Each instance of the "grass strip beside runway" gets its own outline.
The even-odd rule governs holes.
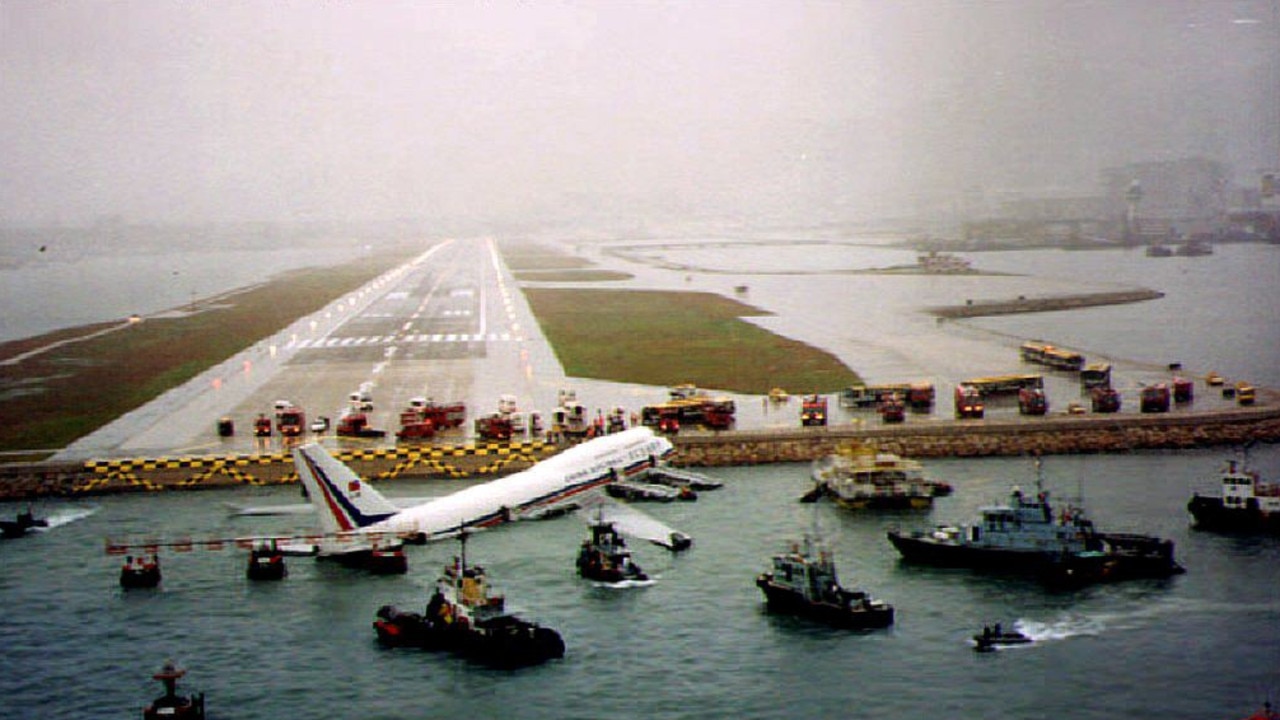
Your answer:
[[[781,387],[793,393],[830,393],[861,381],[858,375],[829,353],[742,321],[742,317],[768,315],[756,308],[712,293],[614,290],[524,288],[524,292],[543,331],[570,376],[661,386],[685,383],[732,392],[763,394],[773,387]]]

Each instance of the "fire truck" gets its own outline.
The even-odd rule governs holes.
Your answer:
[[[960,383],[955,389],[955,414],[958,419],[980,419],[984,417],[985,408],[981,394],[977,389]]]
[[[272,423],[266,414],[260,413],[254,422],[254,428],[255,436],[260,437],[270,437],[272,433]]]
[[[819,395],[815,394],[813,395],[805,396],[802,402],[801,417],[801,422],[803,426],[826,426],[828,414],[827,398]]]
[[[1107,413],[1118,412],[1121,408],[1121,397],[1118,391],[1109,387],[1098,387],[1091,390],[1091,400],[1093,412],[1100,413]]]
[[[290,405],[277,410],[276,423],[278,432],[284,437],[298,437],[302,435],[306,427],[306,420],[304,411],[296,406]]]
[[[907,394],[907,403],[913,410],[924,411],[930,410],[934,404],[935,400],[935,392],[934,385],[930,382],[924,381],[910,383]]]
[[[663,418],[666,418],[668,426],[673,418],[678,424],[700,424],[713,429],[726,429],[732,426],[735,419],[736,405],[732,399],[725,397],[713,397],[690,385],[681,385],[671,389],[668,402],[643,407],[641,411],[641,423],[648,426],[658,426]]]
[[[1186,403],[1193,401],[1194,391],[1194,385],[1191,379],[1179,377],[1175,377],[1172,382],[1172,394],[1174,403]]]
[[[1043,415],[1047,413],[1048,409],[1048,402],[1043,390],[1038,388],[1023,388],[1019,390],[1019,410],[1022,415]]]
[[[338,436],[345,437],[380,438],[386,435],[386,430],[378,430],[370,428],[367,413],[359,411],[353,412],[349,411],[343,414],[338,420],[335,432]]]
[[[426,397],[414,397],[409,402],[409,406],[400,413],[400,429],[397,433],[397,438],[402,440],[429,439],[438,431],[461,426],[465,419],[466,411],[465,404],[461,402],[447,403],[437,403]]]
[[[886,423],[904,422],[906,405],[899,396],[895,394],[888,397],[879,406],[878,411],[882,417],[882,421]]]
[[[1170,405],[1170,392],[1168,386],[1163,383],[1159,383],[1142,388],[1140,399],[1140,409],[1142,413],[1155,412],[1168,412]]]
[[[500,413],[491,413],[476,419],[474,425],[476,435],[481,439],[487,441],[509,441],[513,434],[513,428],[509,417]]]

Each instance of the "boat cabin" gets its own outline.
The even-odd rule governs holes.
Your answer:
[[[1268,514],[1280,512],[1280,485],[1261,482],[1257,473],[1239,468],[1235,461],[1229,461],[1228,470],[1222,475],[1222,497],[1224,508],[1229,509],[1251,510],[1256,509]]]
[[[839,587],[833,560],[829,551],[822,550],[815,554],[811,538],[806,538],[803,552],[798,544],[793,545],[790,553],[775,555],[773,559],[773,569],[772,580],[774,584],[812,600],[817,600],[833,588]]]
[[[967,542],[1018,550],[1035,550],[1069,548],[1075,545],[1080,552],[1086,549],[1087,540],[1093,535],[1093,525],[1081,509],[1068,506],[1055,519],[1047,491],[1040,491],[1034,496],[1025,494],[1016,485],[1011,493],[1009,505],[987,506],[980,509],[981,522],[968,528]]]

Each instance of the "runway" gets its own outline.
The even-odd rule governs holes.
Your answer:
[[[1205,290],[1192,279],[1211,284],[1237,270],[1218,269],[1190,275],[1172,266],[1153,266],[1142,257],[1111,253],[1060,256],[1031,251],[1015,258],[983,257],[1000,272],[989,276],[843,275],[826,271],[852,261],[846,246],[788,254],[785,244],[726,248],[691,243],[688,250],[673,249],[640,259],[608,255],[588,243],[574,249],[589,260],[632,277],[609,288],[710,292],[738,298],[771,314],[746,319],[770,331],[828,351],[871,382],[932,381],[940,391],[933,413],[909,415],[908,426],[953,424],[950,388],[969,377],[1042,370],[1021,363],[1018,345],[1027,338],[1048,338],[1115,366],[1115,385],[1127,399],[1117,421],[1136,413],[1138,391],[1143,385],[1170,380],[1166,359],[1186,360],[1190,375],[1214,367],[1234,377],[1268,378],[1260,351],[1241,352],[1225,363],[1218,349],[1236,346],[1253,335],[1200,339],[1196,334],[1168,331],[1167,318],[1197,316]],[[327,437],[332,446],[351,448],[393,443],[400,410],[415,396],[466,403],[468,423],[439,437],[445,443],[462,443],[472,437],[471,419],[496,410],[499,396],[515,395],[522,410],[540,412],[548,420],[560,389],[573,388],[590,413],[619,406],[631,412],[666,398],[666,388],[566,376],[491,238],[438,241],[412,260],[76,443],[54,459],[61,460],[276,452],[282,448],[278,435],[261,441],[252,437],[252,420],[284,399],[335,423],[352,393],[367,389],[372,399],[371,426],[389,433],[384,441]],[[1148,280],[1168,296],[1154,302],[1120,307],[941,323],[922,309],[966,303],[966,299],[1123,290]],[[798,403],[774,405],[763,395],[728,394],[737,404],[736,428],[743,430],[789,429],[798,426]],[[1087,403],[1074,373],[1044,372],[1051,413],[1062,414],[1071,402]],[[1234,403],[1212,388],[1171,409],[1174,414],[1232,409]],[[829,407],[832,426],[874,427],[881,423],[874,411],[841,409],[833,395]],[[903,264],[905,251],[860,248],[868,265]],[[1000,398],[988,400],[988,419],[1020,419],[1015,400]],[[1269,267],[1253,247],[1238,261],[1225,251],[1214,259],[1241,267]],[[795,275],[746,273],[741,267],[792,268],[803,274],[805,292],[797,292]],[[215,423],[222,416],[233,418],[237,431],[234,438],[217,437]],[[1073,265],[1051,279],[1035,273],[1050,262]],[[696,274],[671,267],[723,267],[725,272]],[[1212,330],[1254,327],[1259,323],[1210,323]]]
[[[281,437],[254,438],[251,423],[261,412],[272,416],[274,403],[287,400],[307,412],[308,420],[327,415],[332,425],[348,406],[350,394],[365,391],[373,398],[370,426],[395,434],[399,412],[413,397],[426,396],[442,402],[465,401],[469,419],[496,409],[500,395],[515,395],[524,407],[549,409],[565,379],[560,365],[541,333],[491,239],[443,240],[408,262],[190,381],[69,446],[56,460],[137,455],[262,452],[280,447]],[[237,431],[232,438],[219,437],[215,427],[220,417],[231,417]],[[461,439],[470,427],[449,431]],[[343,443],[358,444],[365,441],[344,439]]]

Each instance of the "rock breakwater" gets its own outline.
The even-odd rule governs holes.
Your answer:
[[[675,437],[674,464],[688,468],[804,462],[825,456],[850,443],[869,443],[884,451],[917,458],[1073,454],[1236,446],[1255,441],[1280,442],[1280,404],[1271,402],[1264,406],[1217,411],[1145,415],[1050,416],[1032,419],[969,421],[938,420],[883,427],[840,426],[732,431],[713,433],[686,432]],[[139,459],[71,464],[33,463],[0,466],[0,501],[156,490],[204,489],[297,482],[287,455],[246,458],[198,458],[173,461]],[[359,474],[370,479],[497,476],[528,467],[556,450],[550,443],[533,442],[476,451],[475,447],[437,448],[423,452],[395,448],[342,456]]]

